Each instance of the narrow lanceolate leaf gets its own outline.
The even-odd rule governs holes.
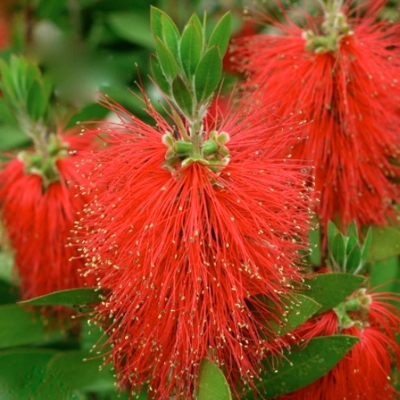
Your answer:
[[[294,294],[290,300],[290,306],[288,309],[286,314],[282,317],[283,323],[277,330],[277,334],[281,336],[293,330],[313,316],[321,307],[321,305],[311,298],[301,294]]]
[[[346,234],[346,236],[353,236],[358,240],[359,237],[358,232],[357,226],[354,220],[353,220],[348,227]]]
[[[202,47],[203,45],[204,38],[205,40],[203,33],[203,27],[202,23],[197,15],[198,14],[192,14],[191,18],[189,20],[187,25],[191,25],[193,24],[197,29],[197,30],[200,34],[202,41]],[[203,50],[203,47],[202,48]]]
[[[45,112],[48,105],[47,103],[46,94],[43,87],[41,86],[39,82],[35,80],[32,83],[27,94],[27,111],[30,118],[34,121],[36,121],[43,117]]]
[[[173,97],[179,107],[184,113],[186,115],[190,117],[193,112],[193,106],[192,95],[189,90],[182,78],[178,75],[172,82],[172,91]]]
[[[338,266],[343,267],[345,266],[346,252],[346,248],[345,239],[341,233],[339,233],[334,237],[330,251],[333,259]]]
[[[157,54],[160,64],[162,70],[167,80],[172,81],[178,73],[178,65],[172,53],[161,40],[159,37],[156,37],[156,50]]]
[[[217,45],[222,57],[223,57],[226,51],[228,46],[231,33],[231,29],[232,19],[230,12],[227,12],[221,19],[215,27],[211,35],[208,43],[209,47]]]
[[[360,267],[362,260],[361,250],[359,246],[357,245],[353,247],[353,248],[348,255],[347,260],[347,264],[346,262],[348,272],[353,273]]]
[[[369,228],[362,247],[361,252],[362,260],[365,261],[368,259],[373,239],[372,229],[370,228]]]
[[[332,221],[328,221],[328,230],[327,228],[328,234],[328,247],[331,248],[332,248],[333,240],[334,238],[339,232],[335,225]]]
[[[150,20],[151,30],[154,37],[158,37],[161,38],[163,37],[162,30],[162,16],[166,14],[161,11],[161,10],[153,6],[151,6],[150,16]]]
[[[29,300],[21,301],[20,304],[27,305],[39,306],[56,305],[62,305],[70,307],[77,307],[79,306],[96,304],[101,302],[101,292],[96,288],[80,288],[76,289],[71,289],[60,291],[54,292],[47,295],[37,297]]]
[[[150,59],[150,60],[152,75],[154,79],[156,84],[162,92],[163,92],[168,95],[170,95],[170,85],[166,79],[164,74],[162,70],[158,59],[153,55],[152,55]]]
[[[14,304],[10,305],[0,306],[0,348],[15,347],[30,344],[39,344],[53,341],[61,338],[62,334],[58,332],[54,331],[50,333],[49,332],[40,316],[34,314],[17,305]]]
[[[161,18],[162,26],[162,32],[163,36],[162,37],[164,42],[177,61],[179,58],[179,49],[180,35],[179,31],[177,27],[171,18],[165,14]]]
[[[221,78],[222,72],[222,58],[217,46],[215,46],[208,49],[203,56],[198,65],[195,72],[195,86],[197,102],[200,103],[207,101],[217,88]]]
[[[231,400],[232,398],[229,386],[221,370],[217,366],[207,359],[203,359],[200,368],[199,378],[198,391],[196,399],[199,400]]]
[[[199,62],[201,56],[202,46],[202,41],[201,32],[194,23],[189,23],[184,29],[180,43],[180,57],[182,65],[187,76],[189,77],[193,75]]]
[[[343,273],[330,273],[328,274],[321,274],[316,276],[312,279],[307,279],[304,283],[310,287],[310,290],[305,290],[303,293],[314,300],[322,306],[317,312],[318,315],[335,307],[353,293],[357,289],[360,287],[365,280],[365,277]]]
[[[270,365],[276,364],[276,360],[271,359],[266,361],[267,371],[261,375],[262,381],[257,386],[264,398],[271,398],[295,391],[312,383],[330,371],[351,349],[354,345],[358,342],[359,338],[346,335],[332,335],[334,336],[318,337],[311,340],[305,348],[301,346],[294,348],[289,352],[285,351],[280,364],[276,365],[275,371],[271,371]]]

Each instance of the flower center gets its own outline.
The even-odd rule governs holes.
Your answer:
[[[48,143],[45,152],[37,153],[30,153],[23,151],[18,154],[18,157],[24,164],[26,174],[34,174],[42,176],[43,186],[44,190],[53,182],[59,181],[60,177],[56,163],[60,159],[65,158],[68,154],[68,149],[69,145],[61,140],[57,135],[52,134],[48,138]]]
[[[334,310],[338,318],[339,329],[347,329],[356,326],[361,329],[368,326],[368,317],[369,307],[372,302],[372,298],[371,295],[367,294],[365,288],[361,288],[356,292],[355,296],[339,304]]]
[[[353,34],[353,32],[350,28],[345,16],[341,10],[342,6],[342,1],[338,0],[332,0],[325,5],[324,20],[321,26],[322,35],[320,35],[310,30],[303,31],[302,35],[306,43],[306,50],[311,52],[318,53],[334,52],[338,50],[339,45],[343,37],[348,36]]]
[[[201,137],[195,137],[191,138],[186,134],[186,140],[176,140],[174,136],[171,132],[166,132],[163,136],[163,142],[167,147],[165,167],[174,172],[179,164],[179,167],[188,165],[194,162],[199,162],[205,165],[211,170],[219,174],[225,166],[229,163],[230,155],[228,148],[226,146],[230,138],[228,133],[224,132],[218,132],[214,130],[209,133],[209,137],[206,141]]]

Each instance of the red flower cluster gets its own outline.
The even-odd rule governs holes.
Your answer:
[[[83,267],[83,261],[77,258],[78,254],[75,248],[66,246],[75,222],[88,199],[86,195],[81,193],[79,187],[82,183],[83,179],[77,171],[75,163],[80,159],[79,151],[90,149],[92,145],[90,136],[83,138],[71,132],[55,137],[55,145],[60,147],[51,149],[55,158],[42,159],[38,154],[21,153],[19,158],[10,161],[0,173],[0,201],[1,219],[8,240],[15,252],[15,264],[21,280],[22,298],[26,299],[46,294],[54,291],[84,286],[84,280],[78,271]]]
[[[268,126],[268,118],[259,110],[243,115],[237,112],[217,126],[205,126],[205,140],[215,128],[226,139],[229,132],[230,162],[212,164],[205,160],[178,160],[173,169],[165,166],[166,147],[163,143],[163,135],[174,130],[152,107],[148,111],[156,121],[156,127],[149,126],[115,105],[110,105],[121,117],[121,124],[107,125],[104,129],[110,137],[110,147],[96,155],[92,161],[97,165],[87,181],[92,183],[95,199],[86,210],[87,217],[82,220],[82,227],[87,226],[87,236],[82,239],[82,250],[87,258],[88,270],[98,275],[99,286],[110,292],[96,309],[97,321],[105,325],[112,348],[111,356],[120,386],[139,388],[148,382],[152,398],[169,399],[171,395],[189,400],[195,394],[201,360],[206,357],[222,367],[234,389],[241,380],[250,382],[259,374],[260,362],[267,353],[279,353],[280,347],[274,340],[276,336],[270,322],[276,321],[284,306],[281,298],[290,296],[291,288],[301,282],[299,250],[304,249],[309,214],[307,193],[304,185],[305,173],[302,166],[289,160],[278,160],[279,142],[287,132],[275,124]],[[266,130],[275,132],[276,136],[269,147],[261,148],[256,141]],[[267,305],[258,295],[268,299]]]
[[[387,218],[396,216],[392,201],[399,201],[399,189],[394,180],[400,176],[399,161],[400,148],[398,128],[400,124],[400,79],[399,25],[377,20],[377,13],[385,1],[370,1],[364,9],[350,10],[349,1],[343,10],[333,13],[326,12],[324,17],[305,16],[307,28],[300,27],[286,14],[284,23],[269,21],[281,34],[261,34],[248,37],[236,43],[238,58],[246,61],[239,66],[249,72],[248,87],[261,87],[261,101],[266,105],[275,106],[278,114],[283,116],[296,115],[300,124],[304,124],[304,129],[300,133],[286,136],[287,150],[295,157],[312,161],[315,167],[316,183],[316,196],[321,200],[315,203],[315,208],[325,227],[328,220],[334,220],[345,226],[355,219],[358,224],[387,224]]]
[[[368,301],[363,310],[348,313],[349,318],[344,325],[333,309],[308,321],[293,333],[298,339],[307,341],[315,337],[332,335],[340,333],[359,337],[360,339],[343,359],[329,372],[313,383],[289,395],[281,396],[280,400],[367,400],[371,399],[382,400],[393,400],[398,398],[398,394],[390,380],[393,366],[400,368],[400,346],[396,338],[396,334],[400,328],[400,317],[398,308],[387,301],[399,301],[398,296],[379,293],[364,294],[361,290],[361,296]]]

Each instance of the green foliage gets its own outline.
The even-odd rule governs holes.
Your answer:
[[[362,246],[359,241],[359,236],[357,227],[354,221],[350,224],[345,235],[340,232],[330,220],[328,226],[328,241],[330,257],[330,261],[334,270],[352,273],[356,274],[361,272],[368,258],[368,256],[371,247],[373,234],[371,229],[368,230]]]
[[[185,26],[181,35],[177,27],[168,15],[153,6],[151,12],[151,28],[155,41],[158,64],[152,60],[152,69],[155,80],[160,88],[169,98],[179,111],[190,120],[199,113],[201,118],[208,106],[220,82],[222,75],[222,60],[228,45],[231,27],[231,13],[226,13],[217,24],[211,34],[207,43],[205,29],[205,17],[203,26],[197,16],[193,15]]]
[[[369,230],[372,236],[370,245],[370,250],[367,258],[369,262],[374,262],[379,260],[383,260],[400,254],[400,227],[390,226],[381,227],[375,226],[371,226]]]
[[[37,306],[58,305],[62,305],[74,308],[79,307],[83,305],[92,305],[101,302],[101,292],[96,288],[79,288],[75,289],[70,289],[56,292],[19,302],[23,305]]]
[[[321,305],[311,298],[302,294],[293,294],[290,299],[284,300],[288,308],[286,312],[282,315],[282,325],[276,328],[277,334],[280,336],[282,336],[289,332],[293,330],[300,325],[305,322],[321,309]]]
[[[0,386],[0,391],[2,400],[20,400],[24,399],[51,400],[57,399],[62,400],[69,400],[67,392],[63,385],[63,381],[51,382],[53,383],[43,381],[43,377],[45,373],[47,364],[52,357],[57,354],[57,350],[41,349],[19,349],[0,352],[0,369],[1,373]]]
[[[282,355],[282,360],[277,364],[276,359],[270,358],[265,362],[266,370],[261,376],[261,381],[257,386],[261,394],[267,398],[273,398],[277,396],[292,392],[296,390],[312,383],[332,369],[351,349],[359,340],[359,338],[345,335],[334,335],[325,337],[318,337],[310,340],[306,346],[300,345],[290,351],[284,351]]]
[[[221,57],[224,56],[228,47],[229,39],[229,34],[231,30],[232,18],[230,13],[226,13],[220,20],[216,26],[211,34],[208,44],[209,49],[214,46],[214,45],[218,47]]]
[[[205,52],[197,66],[195,73],[195,84],[196,98],[199,103],[207,101],[213,94],[219,84],[222,72],[222,56],[217,46],[210,48]]]
[[[43,77],[41,71],[37,66],[21,57],[12,56],[9,63],[0,59],[1,90],[2,89],[8,104],[15,113],[18,119],[25,118],[29,118],[33,121],[37,121],[44,117],[46,113],[50,96],[52,92],[52,86],[48,78]]]
[[[41,317],[30,312],[15,304],[6,305],[0,306],[0,348],[6,348],[20,346],[30,344],[39,344],[51,341],[59,340],[63,335],[62,333],[55,331],[49,331],[48,327],[45,322]]]
[[[326,274],[320,274],[311,279],[306,279],[305,284],[309,286],[310,290],[305,290],[304,294],[314,300],[321,305],[321,307],[316,314],[320,314],[333,308],[343,301],[365,282],[365,277],[350,274],[340,273],[328,273]]]
[[[186,77],[190,77],[194,75],[197,66],[200,60],[202,51],[202,39],[201,30],[199,30],[197,25],[194,22],[190,23],[184,29],[180,43],[180,58],[182,61],[182,65],[186,75]]]
[[[232,398],[230,389],[228,384],[221,370],[217,366],[207,359],[203,359],[200,368],[199,381],[197,391],[197,400],[207,400],[211,399],[216,400],[231,400]]]
[[[178,74],[172,82],[172,95],[174,99],[180,110],[182,110],[184,114],[188,115],[192,115],[193,111],[193,104],[191,92],[181,77]]]

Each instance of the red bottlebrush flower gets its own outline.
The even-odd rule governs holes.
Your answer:
[[[391,300],[399,301],[398,296],[384,293],[366,293],[362,288],[358,293],[358,299],[365,302],[359,311],[347,311],[344,318],[340,318],[341,311],[329,311],[308,321],[294,332],[296,337],[306,341],[318,336],[326,336],[340,333],[356,336],[360,339],[343,359],[329,372],[313,383],[291,394],[279,397],[280,400],[367,400],[371,399],[384,400],[393,400],[398,398],[398,393],[390,382],[393,366],[400,367],[400,346],[395,338],[400,328],[400,315],[397,307],[387,302]]]
[[[399,189],[393,179],[399,177],[399,138],[400,114],[399,110],[400,90],[400,79],[399,25],[376,20],[377,14],[384,1],[369,2],[367,8],[350,11],[349,4],[341,11],[330,13],[326,12],[324,18],[306,16],[306,29],[299,26],[286,15],[285,23],[273,22],[273,27],[281,31],[281,35],[261,34],[248,37],[236,44],[239,57],[247,61],[241,66],[249,72],[248,86],[261,87],[261,103],[276,106],[278,115],[297,115],[300,123],[305,125],[301,133],[287,136],[287,148],[294,157],[313,161],[315,168],[315,194],[321,200],[315,203],[315,209],[325,227],[328,220],[334,220],[344,227],[354,220],[359,224],[387,224],[387,219],[395,216],[393,201],[399,199]]]
[[[83,267],[83,261],[79,258],[76,248],[67,247],[67,240],[74,228],[74,224],[89,198],[81,193],[78,187],[84,179],[78,173],[75,163],[80,159],[79,151],[92,147],[89,135],[84,141],[80,136],[71,134],[57,135],[49,146],[49,155],[42,158],[39,154],[21,153],[19,157],[8,162],[0,173],[0,203],[1,221],[5,229],[6,236],[15,254],[15,263],[21,282],[21,289],[23,300],[57,291],[84,286],[84,280],[78,271]]]
[[[104,126],[112,145],[90,161],[98,165],[89,177],[96,199],[87,209],[87,216],[81,223],[89,227],[82,248],[88,259],[88,273],[98,273],[100,287],[109,290],[104,300],[96,309],[96,321],[107,326],[108,342],[113,347],[108,361],[113,360],[119,385],[136,389],[149,382],[150,396],[157,399],[191,398],[196,389],[200,362],[205,357],[222,366],[234,389],[241,380],[249,382],[259,374],[260,362],[266,353],[278,353],[279,345],[273,341],[275,335],[269,321],[277,320],[277,310],[282,311],[282,297],[290,296],[292,286],[300,282],[298,250],[303,249],[308,217],[308,198],[304,191],[304,173],[298,163],[277,159],[279,137],[284,134],[278,125],[267,127],[265,113],[234,114],[217,126],[205,126],[206,139],[214,135],[220,144],[229,140],[230,161],[208,164],[207,159],[187,159],[166,164],[166,140],[172,140],[172,127],[151,107],[148,112],[157,122],[156,127],[149,126],[115,105],[110,106],[121,116],[122,124]],[[269,148],[261,149],[255,140],[265,129],[273,130],[277,135]],[[271,301],[269,307],[256,296],[262,295]],[[212,130],[218,128],[219,134]]]

